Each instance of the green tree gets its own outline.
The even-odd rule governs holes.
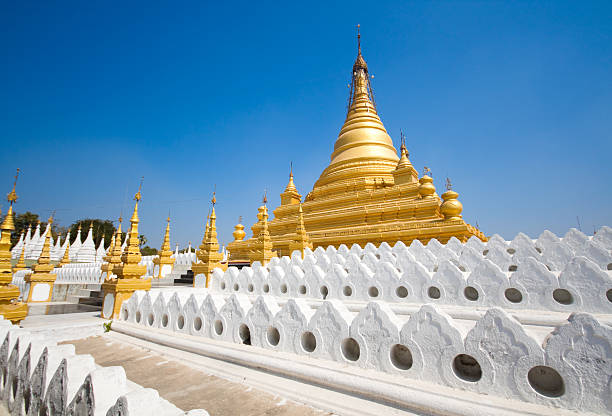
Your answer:
[[[34,231],[40,218],[38,214],[28,211],[24,213],[17,213],[14,218],[15,225],[15,229],[11,236],[11,242],[13,246],[17,243],[22,232],[25,234],[27,232],[28,226],[32,225],[32,234]],[[55,239],[59,234],[66,235],[66,228],[62,226],[55,220],[51,228],[52,235]],[[46,229],[47,223],[46,221],[41,221],[41,234]]]
[[[139,247],[143,248],[142,247],[148,242],[148,239],[142,234],[140,234],[139,237]]]
[[[145,246],[141,248],[141,255],[145,256],[156,255],[158,254],[158,250],[156,248],[152,248],[148,246]]]
[[[109,246],[116,228],[110,220],[94,219],[88,218],[75,221],[70,227],[70,243],[72,244],[76,240],[79,224],[81,227],[81,243],[85,240],[88,234],[90,226],[93,224],[92,234],[95,246],[98,247],[103,236],[105,243],[105,249]]]

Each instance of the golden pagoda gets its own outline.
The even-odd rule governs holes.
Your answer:
[[[133,214],[130,220],[130,228],[127,238],[127,246],[121,257],[121,263],[114,266],[112,271],[117,277],[102,284],[102,289],[104,293],[104,297],[102,311],[102,317],[106,319],[111,319],[119,315],[122,303],[126,300],[130,298],[134,291],[139,290],[150,290],[151,286],[151,278],[145,279],[140,278],[146,274],[146,266],[139,264],[142,258],[139,245],[138,222],[139,224],[138,211],[138,204],[141,199],[141,192],[142,180],[140,186],[134,198],[135,202]],[[120,245],[116,238],[114,254]]]
[[[217,238],[215,205],[216,201],[215,192],[213,192],[213,197],[211,201],[212,205],[211,213],[208,218],[203,239],[201,244],[196,252],[196,255],[199,262],[191,264],[194,277],[194,286],[196,285],[197,275],[204,275],[206,278],[205,286],[208,287],[212,272],[216,267],[225,268],[225,266],[220,263],[223,257],[223,254],[219,252],[219,246]]]
[[[27,267],[25,263],[25,244],[24,244],[21,251],[17,264],[12,268],[13,272],[14,273],[18,271],[25,270]]]
[[[115,233],[112,238],[107,255],[102,258],[105,263],[101,266],[101,270],[105,277],[104,281],[107,281],[111,279],[113,275],[113,271],[114,267],[121,264],[121,239],[122,231],[121,229],[122,219],[121,215],[118,220],[119,223]]]
[[[66,234],[64,244],[66,247],[64,251],[64,253],[58,265],[59,267],[63,267],[65,265],[70,263],[69,251],[70,247],[69,241],[70,235],[70,229],[69,229]]]
[[[175,261],[176,260],[170,256],[172,256],[172,252],[170,248],[170,238],[169,234],[170,230],[170,215],[167,219],[167,224],[164,237],[163,243],[158,257],[154,258],[153,261],[154,264],[158,265],[158,278],[162,278],[162,270],[165,265],[169,265],[171,269]]]
[[[267,197],[264,193],[263,204],[263,210],[261,210],[261,228],[257,231],[257,236],[250,240],[248,247],[249,251],[249,261],[252,263],[258,260],[262,265],[266,265],[273,257],[277,257],[277,253],[273,251],[273,245],[269,229],[267,205]],[[255,229],[254,234],[255,236]]]
[[[304,225],[302,204],[300,202],[298,212],[298,218],[295,238],[289,245],[290,254],[297,250],[301,253],[302,259],[304,256],[304,251],[306,248],[313,249],[313,245],[309,239]]]
[[[15,190],[19,170],[18,168],[13,188],[8,195],[9,208],[6,216],[1,226],[0,241],[0,314],[6,319],[16,324],[25,318],[28,312],[27,304],[17,301],[20,294],[19,290],[16,286],[12,284],[13,272],[11,266],[11,242],[10,240],[12,231],[15,229],[13,215],[13,210],[12,205],[18,199]]]
[[[51,301],[53,291],[53,287],[56,279],[56,274],[51,273],[56,266],[50,263],[51,229],[51,225],[54,221],[52,216],[48,219],[49,231],[45,236],[42,251],[37,263],[33,268],[33,273],[26,275],[24,281],[29,284],[29,290],[27,298],[27,302],[46,302]]]
[[[302,204],[304,226],[315,249],[319,247],[372,243],[378,245],[383,242],[393,244],[398,241],[408,244],[416,238],[425,243],[434,237],[443,243],[454,236],[463,242],[474,235],[486,242],[486,238],[481,231],[465,222],[460,215],[462,208],[458,200],[447,194],[452,202],[452,214],[442,212],[442,201],[436,193],[431,176],[425,174],[419,179],[417,171],[410,162],[403,135],[400,157],[377,112],[367,65],[361,53],[360,36],[358,32],[358,54],[352,70],[348,110],[345,121],[336,140],[329,165],[324,170]],[[269,223],[269,231],[274,250],[280,255],[290,255],[299,221],[300,198],[291,173],[289,183],[281,196],[281,205],[273,211],[274,217]],[[257,239],[262,222],[258,215],[258,223],[253,226],[253,237],[248,240],[236,240],[229,244],[231,265],[250,259],[244,255]]]

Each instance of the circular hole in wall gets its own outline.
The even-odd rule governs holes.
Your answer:
[[[528,381],[532,388],[538,393],[547,397],[561,397],[565,392],[564,381],[558,372],[551,367],[543,366],[535,366],[528,373]]]
[[[142,316],[141,317],[141,313],[142,312],[138,311],[136,313],[136,322],[139,323],[140,323]]]
[[[344,296],[349,297],[352,295],[352,288],[349,286],[344,286],[343,291]]]
[[[253,284],[249,284],[247,287],[247,289],[249,292],[253,292],[254,291],[254,287]]]
[[[511,272],[517,271],[518,268],[517,265],[510,265],[508,270]]]
[[[428,288],[428,296],[433,299],[439,299],[440,297],[440,291],[437,287],[433,286],[432,286]]]
[[[316,346],[316,338],[312,332],[307,331],[302,334],[301,339],[301,345],[304,351],[307,352],[312,352],[315,350]]]
[[[225,290],[226,286],[225,282],[221,281],[220,284],[220,286],[221,290]]]
[[[251,345],[251,342],[250,331],[247,325],[243,324],[241,324],[239,328],[239,336],[241,340],[242,343],[246,345]]]
[[[196,317],[193,325],[195,330],[197,331],[201,330],[202,326],[202,320],[200,317]]]
[[[522,295],[520,291],[518,289],[514,288],[507,288],[504,293],[507,300],[513,303],[520,303],[522,300]]]
[[[489,250],[488,249],[483,251],[483,256],[486,256],[488,254]]]
[[[273,327],[269,327],[267,331],[267,339],[268,343],[272,346],[276,346],[279,344],[280,338],[280,334],[277,328]]]
[[[178,317],[177,324],[177,325],[179,329],[183,329],[185,322],[183,314]]]
[[[412,355],[409,349],[404,345],[398,344],[394,344],[390,351],[390,356],[392,364],[398,369],[403,370],[407,370],[411,368],[413,364],[413,360]]]
[[[379,293],[378,287],[372,286],[368,289],[368,295],[371,297],[378,297]]]
[[[472,382],[476,382],[480,380],[482,376],[482,371],[478,361],[471,356],[466,354],[459,354],[454,358],[453,363],[453,369],[456,376],[465,381]]]
[[[287,294],[287,286],[286,284],[282,284],[280,288],[281,293],[285,294],[286,292]]]
[[[360,349],[359,345],[355,339],[351,338],[347,338],[342,341],[341,348],[344,358],[350,361],[357,361],[360,356]]]
[[[476,289],[473,287],[469,286],[464,289],[464,295],[466,298],[467,299],[471,301],[477,301],[479,296],[477,289]]]
[[[224,327],[223,329],[223,324],[221,320],[216,320],[214,323],[214,328],[217,335],[221,335],[223,333]]]
[[[129,314],[127,310],[128,309],[123,309],[121,313],[122,317],[123,320],[127,320],[129,316]]]
[[[328,295],[328,290],[327,286],[323,286],[320,288],[320,292],[323,297],[325,300]]]
[[[304,285],[300,285],[299,288],[299,293],[303,295],[305,295],[307,292],[306,286]]]
[[[612,263],[609,263],[607,266],[607,270],[612,270]]]
[[[408,291],[406,287],[404,286],[398,286],[396,290],[396,295],[400,298],[406,298],[408,295]]]
[[[162,318],[162,325],[163,327],[167,327],[168,326],[168,322],[169,318],[167,314],[164,314]]]
[[[535,249],[538,253],[542,254],[542,250],[538,247],[535,247]]]
[[[569,291],[565,289],[557,289],[553,291],[553,299],[557,302],[564,305],[569,305],[573,303],[573,297]]]
[[[265,293],[269,293],[270,289],[270,288],[268,284],[264,284],[263,288],[263,292]]]
[[[238,291],[239,290],[239,286],[236,282],[233,286],[234,291]]]
[[[150,326],[152,326],[154,321],[154,316],[151,312],[148,316],[148,320],[147,318],[148,324]]]
[[[508,248],[507,251],[510,255],[512,255],[516,253],[516,250],[512,248]]]
[[[612,289],[608,289],[610,290],[607,290],[606,295],[607,298],[609,302],[612,302]]]

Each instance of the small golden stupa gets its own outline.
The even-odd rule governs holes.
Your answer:
[[[158,278],[162,278],[162,270],[165,265],[170,265],[171,268],[174,263],[175,259],[171,257],[173,253],[170,248],[170,235],[169,237],[170,229],[170,215],[167,219],[167,223],[164,238],[159,255],[153,259],[153,263],[158,266]]]
[[[211,201],[212,205],[211,213],[208,218],[203,239],[201,244],[196,252],[198,262],[192,264],[192,269],[194,277],[194,287],[196,284],[196,277],[199,275],[206,275],[206,287],[208,287],[212,271],[218,267],[222,268],[226,267],[220,263],[223,258],[223,254],[219,252],[219,246],[217,238],[216,223],[216,216],[215,209],[216,199],[215,192],[213,192],[213,196]]]
[[[352,69],[348,111],[331,155],[331,163],[324,170],[300,206],[301,197],[295,185],[292,172],[286,190],[281,195],[281,205],[273,211],[274,217],[268,224],[269,232],[274,251],[279,255],[290,255],[299,221],[299,211],[302,206],[305,230],[314,247],[320,247],[371,243],[378,245],[383,242],[393,244],[399,240],[409,245],[415,238],[426,244],[433,237],[444,243],[454,236],[464,242],[473,235],[486,242],[486,238],[481,231],[465,222],[461,216],[462,207],[455,194],[446,193],[445,205],[436,193],[429,170],[419,179],[417,171],[410,162],[403,135],[399,158],[392,141],[378,115],[366,62],[361,53],[360,36],[358,32],[358,54]],[[263,225],[260,208],[257,223],[252,227],[253,236],[250,240],[236,239],[227,246],[230,252],[230,265],[250,260],[245,254],[256,240]]]
[[[112,238],[107,255],[103,257],[104,264],[102,264],[101,269],[102,273],[105,276],[104,281],[107,281],[111,279],[113,275],[113,270],[116,266],[121,264],[121,238],[122,232],[121,228],[122,220],[122,215],[118,219],[118,226]]]
[[[25,249],[26,247],[24,243],[17,263],[13,268],[13,273],[17,272],[18,271],[25,270],[27,267],[25,263]]]
[[[135,290],[150,290],[151,286],[151,278],[146,279],[142,279],[146,272],[146,266],[139,264],[142,258],[139,245],[139,240],[138,225],[139,221],[138,214],[138,204],[141,199],[141,192],[142,180],[140,186],[134,198],[135,202],[133,214],[130,220],[130,228],[127,238],[127,246],[125,250],[121,255],[121,263],[117,264],[113,267],[113,272],[117,277],[102,284],[102,289],[104,293],[104,297],[102,311],[102,317],[106,319],[111,319],[119,315],[123,301],[129,299]],[[120,244],[116,236],[115,249],[111,261]]]
[[[56,279],[56,274],[51,273],[55,267],[50,261],[51,231],[51,225],[54,221],[52,216],[48,219],[49,231],[45,236],[42,251],[37,263],[33,268],[33,273],[26,275],[24,281],[29,284],[29,290],[27,298],[27,303],[36,302],[46,302],[51,301],[53,291],[53,287]]]
[[[11,246],[11,233],[15,230],[13,215],[13,203],[18,199],[15,190],[19,170],[18,168],[12,191],[8,195],[9,208],[5,218],[1,225],[0,244],[0,314],[6,319],[16,324],[25,318],[28,312],[27,304],[17,301],[20,293],[18,287],[12,284],[13,272],[11,266],[11,254],[10,250]]]
[[[257,237],[250,240],[248,247],[249,251],[249,261],[253,263],[258,260],[262,265],[266,265],[273,257],[277,257],[277,254],[273,250],[273,245],[269,231],[268,220],[267,201],[267,197],[264,193],[263,202],[263,210],[261,210],[261,227],[258,227]],[[254,234],[255,236],[255,229]]]

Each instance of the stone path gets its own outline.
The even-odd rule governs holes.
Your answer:
[[[177,359],[133,345],[117,341],[112,333],[79,340],[65,342],[75,345],[77,354],[91,354],[98,365],[105,366],[120,365],[124,367],[128,379],[142,386],[156,389],[162,397],[184,410],[199,408],[205,409],[213,416],[247,415],[260,416],[280,416],[284,415],[301,416],[311,416],[332,415],[330,413],[314,409],[306,405],[296,403],[253,388],[245,384],[231,381],[206,373],[204,368],[199,368],[193,365],[184,363]]]

